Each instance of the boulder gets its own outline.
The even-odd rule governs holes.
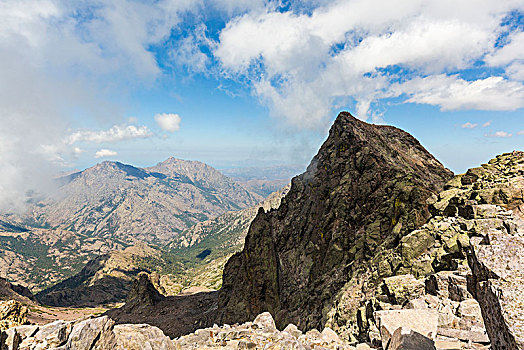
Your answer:
[[[380,331],[381,335],[382,347],[385,349],[394,332],[400,327],[408,328],[429,338],[434,339],[437,333],[437,330],[439,318],[439,313],[434,310],[405,309],[401,310],[387,310],[375,312],[375,321]]]
[[[423,335],[408,328],[400,327],[395,330],[386,349],[389,350],[436,350],[435,345],[433,340]]]
[[[104,350],[108,349],[119,350],[141,350],[145,349],[160,350],[175,350],[175,345],[159,328],[144,324],[125,324],[113,326],[112,332],[107,332],[102,335],[93,348],[93,350]]]
[[[5,330],[9,328],[27,323],[27,316],[28,310],[26,306],[19,302],[14,300],[8,300],[6,301],[0,301],[0,331]]]
[[[110,332],[115,322],[106,316],[90,319],[79,322],[74,326],[67,342],[67,350],[80,350],[85,348],[86,344],[94,344],[97,339],[101,337],[102,334]]]
[[[423,281],[417,280],[414,276],[410,274],[405,274],[407,275],[402,275],[385,278],[383,282],[383,289],[386,294],[389,298],[391,304],[403,305],[410,300],[417,298],[425,293],[425,285]]]
[[[265,312],[257,316],[253,322],[255,324],[259,327],[265,330],[275,330],[276,328],[275,322],[272,316],[269,312]]]

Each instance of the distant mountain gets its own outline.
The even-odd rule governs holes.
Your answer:
[[[176,238],[179,233],[197,223],[217,216],[227,211],[243,209],[255,204],[261,199],[205,163],[171,158],[155,166],[143,169],[120,163],[107,161],[85,170],[59,179],[62,184],[58,196],[39,203],[32,209],[31,218],[34,224],[44,227],[58,228],[87,235],[119,240],[128,244],[132,244],[137,241],[160,244]]]
[[[131,282],[141,271],[157,273],[157,287],[165,295],[173,295],[184,289],[193,288],[219,289],[221,285],[222,270],[228,258],[234,253],[241,250],[250,224],[261,207],[267,210],[278,207],[281,199],[289,189],[288,185],[255,206],[241,210],[228,212],[216,218],[197,224],[183,232],[180,237],[161,247],[152,247],[140,242],[126,249],[103,254],[89,261],[80,272],[61,282],[38,293],[36,298],[45,305],[58,306],[94,306],[120,302],[124,300],[131,286]]]
[[[159,245],[175,240],[181,232],[199,222],[214,218],[226,212],[251,207],[263,198],[251,192],[210,166],[203,163],[171,158],[150,168],[139,168],[117,162],[104,162],[80,172],[75,172],[56,179],[60,186],[60,191],[55,197],[36,202],[25,215],[0,215],[0,276],[12,281],[22,283],[37,292],[79,272],[88,261],[98,256],[142,242]]]
[[[225,174],[241,184],[247,189],[264,197],[282,188],[290,182],[292,177],[304,171],[304,166],[293,165],[295,166],[279,166],[257,167],[231,168],[220,170]]]

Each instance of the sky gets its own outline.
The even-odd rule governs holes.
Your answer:
[[[151,166],[171,156],[203,161],[219,168],[276,165],[296,165],[305,167],[322,143],[337,113],[345,109],[364,121],[397,126],[411,133],[447,167],[458,173],[487,161],[497,154],[524,148],[524,1],[504,0],[421,1],[417,0],[312,0],[290,1],[236,0],[95,0],[0,0],[0,201],[0,206],[16,207],[26,199],[29,190],[51,188],[53,175],[65,170],[85,168],[109,159],[139,166]]]

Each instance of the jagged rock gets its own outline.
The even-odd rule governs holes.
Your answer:
[[[383,282],[383,288],[386,294],[389,298],[391,304],[395,304],[402,305],[406,303],[409,299],[415,299],[424,294],[425,290],[425,285],[423,281],[415,279],[413,275],[408,274],[406,275],[402,275],[385,278]]]
[[[138,308],[142,308],[154,305],[161,301],[165,298],[162,294],[160,294],[151,281],[149,276],[146,272],[141,272],[134,281],[126,301],[126,305],[131,309]]]
[[[470,285],[471,291],[480,304],[486,327],[493,349],[524,349],[524,320],[522,316],[524,301],[524,237],[513,235],[507,232],[499,231],[491,231],[486,235],[485,239],[475,242],[468,257],[473,272],[472,281]],[[523,235],[524,232],[517,232],[518,235]]]
[[[0,350],[17,350],[21,342],[21,337],[19,333],[17,332],[15,328],[11,328],[4,332],[0,332]]]
[[[71,333],[67,342],[66,347],[69,350],[80,350],[85,348],[86,344],[94,344],[96,340],[100,338],[103,333],[106,333],[111,330],[115,322],[106,316],[85,320],[77,323],[73,327]]]
[[[40,344],[40,348],[51,348],[58,347],[65,344],[71,332],[72,326],[71,322],[61,321],[63,320],[57,320],[57,321],[41,326],[33,337],[34,342]],[[24,345],[22,342],[22,346]]]
[[[269,312],[264,312],[256,317],[253,323],[265,330],[271,331],[276,329],[276,326],[274,320],[272,316]]]
[[[433,340],[423,335],[408,328],[401,327],[396,329],[392,335],[386,350],[436,350]]]
[[[5,330],[9,328],[27,323],[27,315],[28,311],[27,307],[23,305],[19,302],[14,300],[9,300],[5,301],[0,301],[0,331]]]
[[[394,332],[400,327],[408,328],[432,339],[436,338],[439,315],[437,311],[433,310],[415,310],[405,309],[403,310],[388,310],[375,312],[375,317],[376,323],[380,329],[382,346],[385,350]]]
[[[362,288],[364,284],[373,289],[378,276],[373,277],[373,271],[382,259],[373,260],[376,254],[396,245],[399,239],[426,222],[430,215],[426,199],[440,191],[451,174],[410,135],[394,127],[371,125],[355,119],[349,113],[341,112],[332,127],[328,138],[312,161],[305,173],[294,178],[290,190],[278,209],[267,212],[259,211],[249,230],[243,251],[234,255],[226,265],[223,277],[223,286],[219,293],[219,320],[226,322],[244,322],[264,311],[271,311],[279,328],[293,323],[303,330],[328,326],[336,331],[344,331],[346,340],[353,334],[361,299],[368,290]],[[401,266],[401,261],[387,260],[381,265],[386,276],[395,274]]]

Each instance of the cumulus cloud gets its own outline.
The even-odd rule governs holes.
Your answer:
[[[467,122],[463,124],[462,123],[461,128],[472,129],[476,128],[478,125],[477,123],[473,123]]]
[[[95,158],[104,158],[117,156],[119,154],[115,151],[106,149],[101,149],[95,153]]]
[[[463,1],[458,4],[450,0],[435,2],[411,1],[341,0],[334,2],[320,2],[310,11],[281,11],[268,8],[265,12],[250,12],[232,19],[221,32],[213,51],[226,75],[249,81],[255,94],[276,115],[299,127],[316,127],[324,125],[332,109],[353,102],[360,118],[365,119],[377,114],[376,103],[389,97],[402,97],[407,102],[437,105],[443,110],[471,109],[494,110],[510,110],[524,106],[523,84],[517,79],[523,71],[520,66],[513,65],[514,74],[505,78],[500,76],[461,78],[460,72],[486,59],[488,66],[506,65],[524,56],[520,49],[520,36],[515,34],[504,51],[495,47],[502,28],[503,18],[512,11],[524,7],[521,1],[496,2],[484,1]],[[397,91],[396,95],[389,90],[393,88]]]
[[[393,88],[397,95],[406,94],[410,97],[406,100],[408,102],[435,105],[440,106],[441,110],[457,110],[466,109],[489,110],[513,110],[524,107],[524,87],[521,83],[507,80],[502,77],[491,77],[470,81],[462,79],[457,76],[437,75],[424,78],[416,78]]]
[[[491,125],[492,121],[490,121],[492,120],[488,121],[483,124],[482,125],[483,128],[488,127]]]
[[[181,117],[177,114],[167,113],[162,113],[160,114],[156,114],[154,117],[155,120],[160,127],[162,129],[166,131],[173,132],[178,131],[180,128]]]
[[[517,132],[517,135],[524,135],[524,130],[519,130],[521,131]]]
[[[96,131],[87,130],[85,131],[78,131],[71,134],[67,139],[67,144],[72,144],[77,142],[84,141],[99,143],[107,143],[133,139],[148,138],[154,136],[147,126],[122,125],[115,125],[108,130]]]
[[[513,136],[512,133],[509,133],[505,131],[496,131],[496,132],[490,134],[486,134],[484,135],[488,137],[501,138],[508,138]]]

